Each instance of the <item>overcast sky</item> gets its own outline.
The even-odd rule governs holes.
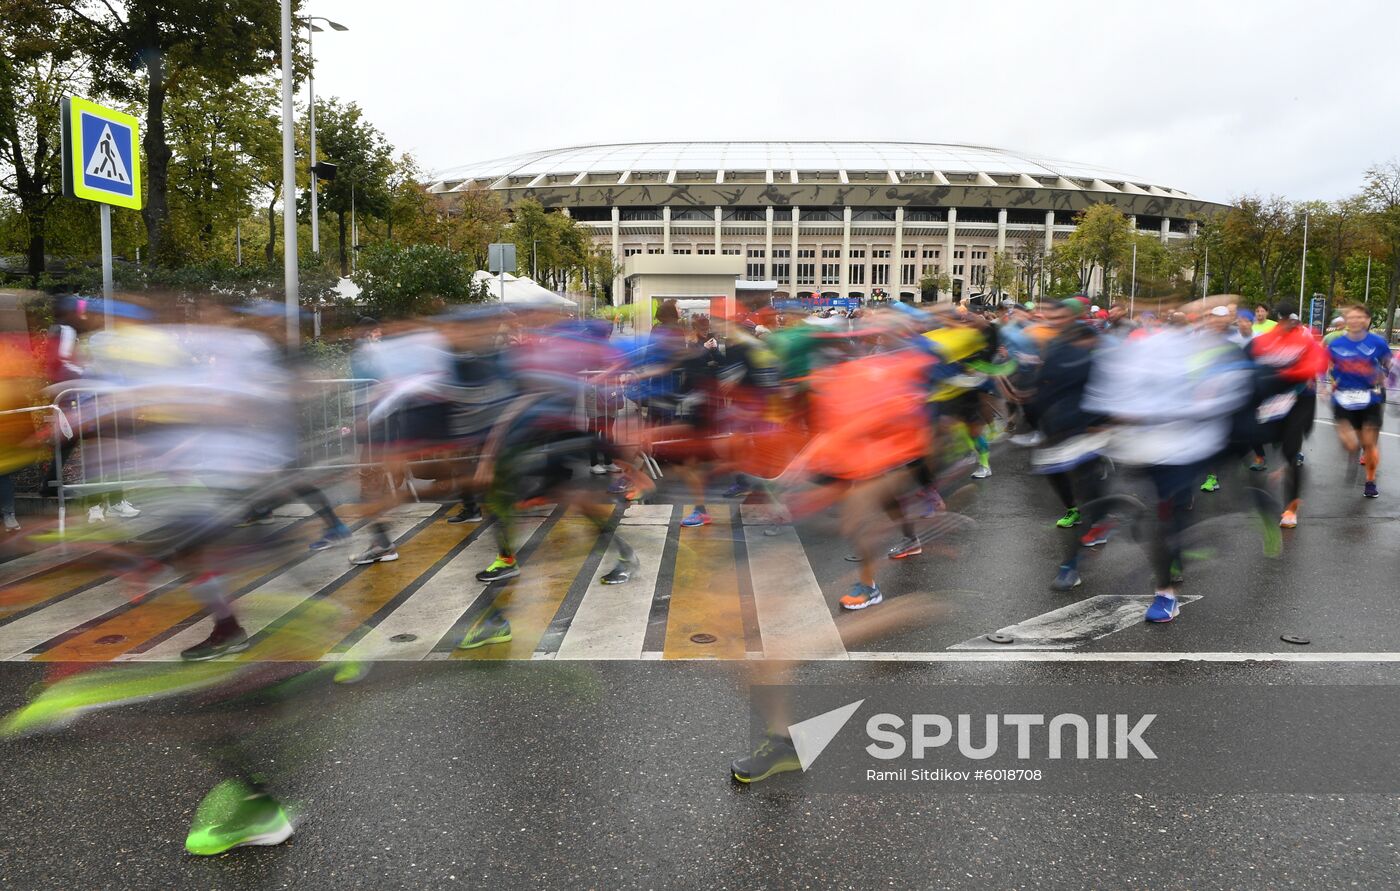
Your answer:
[[[1248,191],[1327,200],[1355,191],[1368,164],[1400,155],[1400,3],[1390,0],[1147,2],[1128,0],[949,2],[710,0],[679,2],[500,0],[309,0],[309,11],[347,24],[350,32],[316,35],[317,92],[357,101],[400,150],[411,151],[429,171],[529,151],[589,143],[705,139],[866,139],[982,144],[1101,166],[1221,201]]]

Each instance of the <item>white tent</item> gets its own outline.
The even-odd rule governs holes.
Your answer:
[[[504,296],[502,296],[502,276],[479,270],[472,275],[475,283],[485,282],[488,286],[491,298],[509,304],[546,304],[577,308],[577,303],[542,287],[527,277],[518,277],[508,273],[504,274]]]

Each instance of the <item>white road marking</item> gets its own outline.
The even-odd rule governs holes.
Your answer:
[[[844,657],[846,650],[821,587],[816,578],[794,527],[790,525],[767,525],[769,514],[764,508],[745,506],[741,512],[754,600],[764,657],[776,659],[839,659]]]
[[[1316,418],[1316,422],[1329,425],[1330,426],[1335,426],[1336,422],[1328,419]],[[1380,436],[1386,436],[1400,438],[1400,434],[1384,431],[1380,431]]]
[[[1016,624],[998,629],[994,633],[1014,638],[1011,644],[997,644],[981,636],[950,646],[950,650],[1018,649],[1067,650],[1131,627],[1140,626],[1144,623],[1144,613],[1153,600],[1152,595],[1101,595],[1085,599]],[[1183,605],[1200,599],[1199,595],[1183,595],[1178,597],[1178,603]]]
[[[125,579],[113,579],[74,595],[0,627],[0,660],[12,660],[22,656],[29,649],[122,606],[138,595],[146,594],[170,580],[167,574],[146,585],[134,588]]]
[[[445,565],[397,608],[344,653],[330,652],[321,657],[323,661],[356,660],[416,661],[425,658],[488,584],[476,580],[475,574],[489,565],[496,555],[498,543],[491,530],[487,530]],[[516,541],[527,543],[545,521],[543,517],[531,516],[517,521]],[[394,642],[393,637],[408,634],[415,635],[412,641]]]
[[[640,659],[668,532],[668,525],[639,525],[626,525],[620,530],[628,543],[637,553],[641,566],[626,584],[604,586],[599,579],[613,565],[616,548],[610,547],[598,574],[591,582],[558,649],[557,659]],[[639,507],[666,507],[668,523],[670,506],[647,505]]]
[[[316,553],[301,564],[279,574],[234,602],[234,610],[239,622],[251,638],[319,591],[332,584],[355,568],[348,560],[355,548],[367,546],[367,538],[362,533],[343,546]],[[202,641],[211,633],[213,622],[211,617],[205,617],[143,653],[125,653],[116,661],[178,661],[182,650]],[[387,533],[394,542],[421,521],[413,518],[390,520]]]
[[[928,652],[853,652],[849,654],[849,661],[872,662],[913,662],[936,663],[981,662],[1078,662],[1095,663],[1208,662],[1241,663],[1250,661],[1300,663],[1400,663],[1400,652],[1341,652],[1300,650],[1276,652],[1191,651],[1177,652],[1084,652],[1057,650],[936,651]]]

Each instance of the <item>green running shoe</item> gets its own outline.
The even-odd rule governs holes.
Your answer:
[[[1204,482],[1200,488],[1202,492],[1212,493],[1221,489],[1216,474],[1208,474]]]
[[[521,574],[516,557],[498,556],[488,567],[476,574],[476,580],[483,582],[490,582],[517,577]]]
[[[241,846],[267,846],[279,844],[292,835],[294,826],[291,819],[281,805],[269,795],[250,791],[245,784],[234,779],[217,785],[200,805],[185,844],[187,852],[200,856],[216,855]]]
[[[1071,507],[1063,517],[1056,521],[1056,526],[1060,528],[1070,528],[1081,524],[1081,516],[1077,507]]]
[[[462,642],[458,644],[458,649],[473,649],[492,644],[505,643],[512,640],[512,631],[509,623],[499,610],[493,610],[466,633]]]
[[[784,737],[769,734],[751,755],[735,760],[731,765],[731,773],[734,780],[740,783],[747,784],[761,781],[778,773],[800,770],[801,764],[791,740]]]

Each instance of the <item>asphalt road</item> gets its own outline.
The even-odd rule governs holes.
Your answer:
[[[219,713],[174,700],[87,716],[62,733],[0,744],[1,885],[19,888],[507,887],[692,888],[1277,888],[1388,887],[1399,873],[1400,796],[1390,794],[1186,793],[830,793],[797,773],[746,789],[729,780],[727,764],[750,745],[744,662],[685,657],[653,632],[642,659],[568,659],[524,655],[509,662],[438,660],[381,663],[358,685],[320,685],[288,705]],[[1393,585],[1400,484],[1375,501],[1362,501],[1327,425],[1319,423],[1307,451],[1309,479],[1300,528],[1286,533],[1282,557],[1265,557],[1256,528],[1231,509],[1249,472],[1227,479],[1225,492],[1199,496],[1184,593],[1199,595],[1170,626],[1138,624],[1052,652],[986,645],[971,662],[950,647],[1093,597],[1152,593],[1140,547],[1120,538],[1085,566],[1085,586],[1065,595],[1047,589],[1066,535],[1050,526],[1059,509],[1044,482],[1024,473],[1024,455],[998,450],[994,475],[957,503],[973,525],[917,558],[888,566],[879,581],[890,597],[924,593],[941,607],[934,622],[864,643],[853,658],[807,664],[795,676],[800,683],[912,687],[935,684],[1153,686],[1196,691],[1206,703],[1220,685],[1393,685],[1400,681],[1400,616]],[[300,817],[297,834],[282,846],[199,860],[181,850],[189,820],[203,792],[225,776],[213,743],[230,727]],[[805,558],[831,612],[854,570],[831,518],[818,515],[797,528]],[[0,710],[22,705],[33,683],[66,663],[38,664],[43,647],[0,665]],[[715,587],[682,556],[659,571],[655,588],[679,599],[691,587]],[[1384,438],[1386,462],[1400,468],[1394,436]],[[580,586],[567,584],[557,603],[577,605]],[[1311,640],[1305,647],[1281,642],[1287,633]]]

